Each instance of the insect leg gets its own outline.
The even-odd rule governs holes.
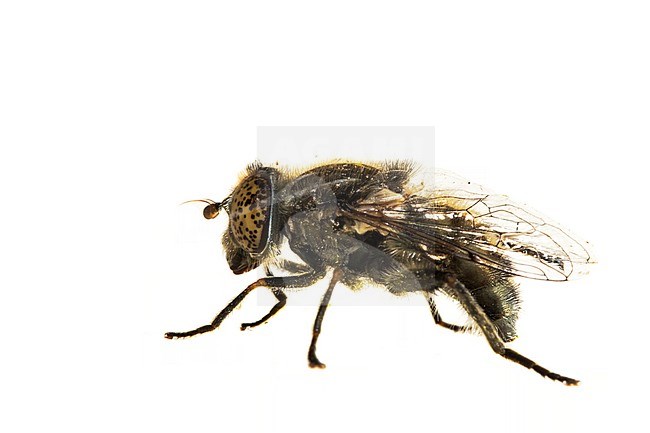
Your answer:
[[[286,301],[287,297],[281,288],[272,288],[271,290],[274,295],[278,301],[271,309],[267,314],[260,319],[254,322],[248,323],[242,323],[240,329],[243,331],[248,328],[259,326],[267,321],[281,309],[286,305]],[[265,266],[265,272],[267,277],[272,277],[273,273],[268,266]]]
[[[316,355],[316,345],[318,337],[319,336],[324,315],[331,298],[332,293],[335,285],[342,278],[342,273],[339,269],[335,269],[331,280],[327,290],[322,298],[313,328],[313,333],[311,342],[308,353],[309,366],[313,368],[324,368],[327,366],[319,361]]]
[[[426,292],[424,294],[427,299],[435,324],[436,324],[456,332],[465,332],[471,329],[469,326],[461,326],[445,322],[441,317],[436,306],[433,294]]]
[[[267,321],[286,305],[287,296],[285,294],[280,288],[271,288],[272,291],[278,301],[271,309],[267,314],[260,319],[254,322],[248,323],[242,323],[240,329],[243,331],[248,328],[252,328],[261,325]]]
[[[210,324],[202,326],[193,330],[184,332],[167,332],[164,337],[170,339],[178,338],[189,337],[215,330],[221,323],[243,300],[252,290],[258,287],[280,288],[285,287],[305,287],[313,284],[324,275],[324,271],[313,270],[312,272],[300,275],[283,277],[268,277],[262,278],[251,284],[229,303],[215,318]]]
[[[579,381],[550,371],[513,350],[505,347],[504,341],[500,338],[496,327],[491,321],[466,287],[453,276],[448,276],[445,281],[447,286],[456,296],[458,300],[470,316],[482,330],[493,351],[505,358],[533,370],[539,374],[550,379],[562,382],[566,385],[577,385]]]
[[[281,288],[272,288],[272,292],[278,301],[265,316],[257,321],[249,323],[242,323],[240,329],[243,331],[249,328],[258,326],[266,322],[286,305],[287,296],[286,295]],[[295,273],[307,273],[311,268],[306,265],[301,265],[293,262],[283,261],[282,264],[282,268],[291,272],[294,270],[300,270]],[[267,276],[273,276],[273,274],[269,267],[265,265],[265,272]],[[289,266],[294,266],[290,269],[286,268]]]

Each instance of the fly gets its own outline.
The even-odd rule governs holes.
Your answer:
[[[564,281],[586,272],[593,259],[585,245],[557,225],[500,195],[489,194],[478,187],[448,175],[437,175],[426,179],[430,184],[416,181],[417,171],[411,163],[398,161],[375,164],[345,162],[320,165],[303,172],[291,171],[254,164],[248,167],[242,179],[227,198],[220,202],[205,199],[204,218],[213,219],[224,209],[228,215],[229,223],[222,242],[230,269],[238,275],[262,266],[267,275],[248,286],[223,309],[211,323],[186,332],[167,332],[164,337],[171,339],[193,336],[215,330],[242,300],[257,287],[268,287],[278,300],[265,316],[254,322],[241,324],[241,330],[262,325],[286,305],[285,288],[307,288],[331,273],[329,284],[321,300],[314,324],[308,359],[310,367],[325,368],[315,353],[323,319],[335,286],[340,283],[356,289],[371,281],[396,295],[415,293],[425,297],[435,324],[457,332],[478,328],[495,353],[551,379],[575,386],[579,381],[551,371],[506,346],[516,338],[516,324],[520,307],[519,287],[514,277],[553,281]],[[434,298],[438,294],[449,296],[459,303],[470,319],[472,325],[459,325],[446,322],[439,313]],[[298,257],[298,261],[286,260],[282,252],[285,245]]]

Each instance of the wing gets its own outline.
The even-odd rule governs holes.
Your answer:
[[[476,192],[457,189],[436,189],[428,193],[424,191],[396,196],[388,201],[386,190],[379,191],[353,206],[342,209],[346,216],[362,222],[381,231],[390,233],[395,237],[413,246],[426,256],[435,261],[451,256],[467,260],[517,276],[548,281],[562,281],[587,273],[588,266],[595,261],[586,248],[586,242],[582,242],[548,219],[512,202],[505,196],[484,193],[479,186]]]

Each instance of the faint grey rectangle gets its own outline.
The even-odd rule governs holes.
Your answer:
[[[433,126],[259,126],[257,132],[258,158],[265,166],[277,163],[284,166],[294,166],[309,165],[318,162],[334,160],[352,160],[369,162],[401,159],[411,160],[423,165],[434,167],[435,130]]]
[[[258,160],[265,166],[279,166],[298,170],[302,168],[334,161],[351,161],[369,163],[391,160],[405,160],[414,162],[418,167],[434,168],[435,130],[433,126],[259,126],[258,131]],[[336,305],[393,305],[383,292],[376,287],[364,291],[363,295],[347,290],[338,290],[335,299]],[[327,285],[329,276],[316,285],[321,287],[315,290],[288,289],[292,294],[287,305],[304,305],[315,306],[319,305],[323,290]],[[272,295],[263,291],[258,293],[258,305],[270,306],[277,302]],[[401,305],[422,305],[423,301],[418,297],[408,297],[408,303],[402,296]],[[289,260],[294,260],[286,244],[282,254],[290,254]],[[259,269],[260,278],[263,274],[263,270]]]

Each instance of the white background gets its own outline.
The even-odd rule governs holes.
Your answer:
[[[0,239],[2,431],[347,431],[470,431],[485,432],[641,430],[646,421],[647,360],[646,200],[649,105],[648,13],[643,2],[443,2],[184,2],[131,0],[106,2],[3,2],[0,8],[0,176],[2,212]],[[218,243],[226,220],[202,221],[199,207],[177,205],[188,198],[225,198],[244,166],[255,157],[258,125],[435,125],[437,164],[538,208],[593,243],[600,262],[588,278],[562,284],[522,282],[525,303],[514,348],[554,370],[583,380],[579,388],[567,388],[497,357],[480,337],[454,334],[433,325],[428,310],[405,305],[396,297],[394,307],[334,307],[327,311],[318,353],[328,367],[324,372],[307,369],[306,355],[315,309],[310,307],[289,307],[263,327],[241,334],[239,322],[257,319],[265,310],[250,299],[214,333],[183,341],[163,340],[164,331],[188,329],[206,322],[255,276],[231,276]]]

